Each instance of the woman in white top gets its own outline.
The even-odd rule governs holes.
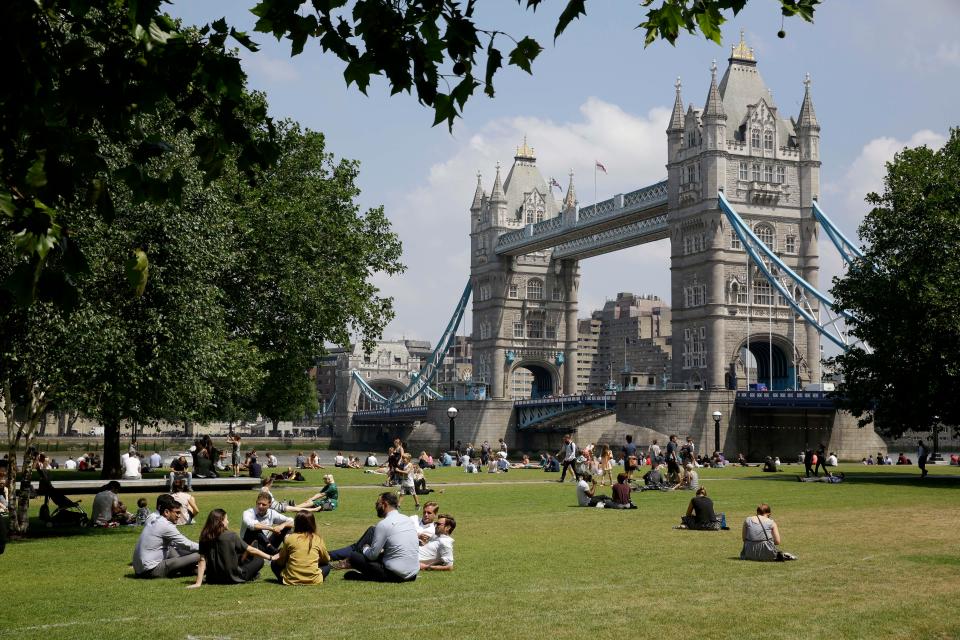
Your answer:
[[[186,492],[183,480],[177,478],[173,485],[173,492],[171,495],[181,506],[180,516],[175,524],[178,526],[183,525],[192,524],[199,511],[196,501],[190,493]]]

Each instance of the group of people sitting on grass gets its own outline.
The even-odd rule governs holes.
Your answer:
[[[203,584],[235,584],[255,580],[267,561],[279,583],[287,585],[320,585],[333,569],[348,570],[344,579],[395,582],[413,581],[423,570],[452,570],[454,565],[452,534],[457,523],[451,515],[438,513],[437,502],[426,503],[421,516],[405,516],[400,513],[398,495],[389,491],[378,496],[375,506],[380,521],[367,529],[356,543],[328,552],[324,539],[318,534],[314,512],[325,508],[334,499],[328,490],[289,510],[297,510],[296,516],[291,518],[274,509],[276,502],[268,489],[258,495],[255,506],[243,511],[239,533],[232,531],[227,513],[222,509],[214,509],[209,513],[197,543],[184,536],[176,527],[182,516],[183,506],[172,494],[162,494],[157,499],[155,512],[148,515],[133,554],[133,568],[137,578],[159,578],[189,575],[196,571],[196,580],[189,588],[199,587]]]

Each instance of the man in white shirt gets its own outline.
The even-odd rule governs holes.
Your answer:
[[[126,460],[123,460],[123,479],[142,479],[141,468],[141,462],[139,456],[135,453],[127,456]]]
[[[342,453],[343,452],[338,452],[335,458],[334,466],[339,468],[343,468],[347,466],[346,460]]]
[[[590,474],[585,473],[577,479],[576,489],[578,505],[582,507],[594,507],[600,504],[604,504],[611,499],[606,496],[599,496],[595,494],[595,490],[596,486]]]
[[[157,512],[149,516],[136,545],[133,556],[133,565],[137,578],[152,578],[173,577],[190,572],[200,559],[198,544],[184,537],[174,524],[180,516],[181,505],[170,495],[162,494],[157,498],[156,505]]]
[[[75,461],[71,455],[64,463],[64,468],[67,470],[77,470],[77,464],[76,459]]]
[[[160,455],[158,452],[154,451],[149,458],[149,465],[151,469],[159,469],[162,465],[162,460]]]
[[[270,452],[266,452],[266,463],[268,468],[274,468],[278,467],[278,460],[276,456]]]
[[[276,554],[284,537],[293,528],[293,519],[283,515],[271,508],[272,496],[269,492],[263,491],[257,497],[256,506],[243,511],[240,535],[244,542],[254,546],[271,555]]]
[[[434,536],[419,548],[419,554],[420,570],[452,571],[454,567],[453,540],[451,535],[456,526],[455,518],[447,514],[442,514],[437,517],[435,524],[436,532]]]
[[[371,451],[365,461],[365,467],[378,467],[379,463],[377,459]]]
[[[571,471],[572,479],[575,483],[577,480],[576,473],[573,467],[576,460],[577,449],[576,445],[572,440],[572,436],[568,434],[563,437],[563,443],[560,450],[557,454],[557,458],[561,461],[562,467],[562,472],[561,477],[557,482],[564,482],[568,469]]]
[[[437,517],[438,503],[430,501],[424,504],[422,510],[422,516],[418,518],[415,514],[409,517],[414,524],[421,546],[435,535],[435,521]]]

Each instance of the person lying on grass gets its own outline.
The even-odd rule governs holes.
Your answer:
[[[191,589],[201,587],[205,578],[208,584],[237,584],[255,580],[266,560],[274,560],[277,556],[272,556],[242,541],[236,532],[229,530],[229,522],[226,512],[221,509],[214,509],[209,514],[200,536],[199,548],[200,554],[197,570],[196,582],[186,588]]]
[[[332,511],[337,509],[339,498],[339,491],[332,474],[327,474],[323,476],[325,484],[321,491],[305,501],[299,504],[293,504],[292,499],[290,506],[285,510],[296,512],[304,511],[308,512],[325,511]]]
[[[440,514],[435,521],[435,535],[419,546],[419,554],[420,570],[447,571],[452,571],[454,567],[453,542],[451,535],[456,526],[455,518],[447,514]]]
[[[839,483],[844,482],[845,476],[842,472],[828,476],[816,477],[808,477],[798,476],[798,480],[802,482],[811,482],[834,483]]]

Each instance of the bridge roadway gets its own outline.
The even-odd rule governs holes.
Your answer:
[[[577,410],[587,406],[601,406],[605,408],[616,408],[616,395],[568,395],[543,398],[514,401],[514,410],[519,412],[517,424],[522,428],[541,420],[558,415],[564,412]],[[783,390],[779,391],[737,391],[735,406],[746,409],[756,409],[760,408],[788,410],[795,409],[810,409],[833,410],[834,401],[827,392]],[[383,423],[420,422],[427,416],[428,404],[414,407],[401,407],[359,411],[353,413],[353,423]],[[697,391],[685,391],[685,393],[697,393]]]
[[[665,180],[625,194],[620,194],[596,204],[580,208],[578,212],[565,212],[559,216],[528,225],[500,236],[495,250],[497,255],[516,256],[553,248],[553,257],[557,259],[582,259],[669,237],[667,221],[667,207],[668,199],[667,184]]]

